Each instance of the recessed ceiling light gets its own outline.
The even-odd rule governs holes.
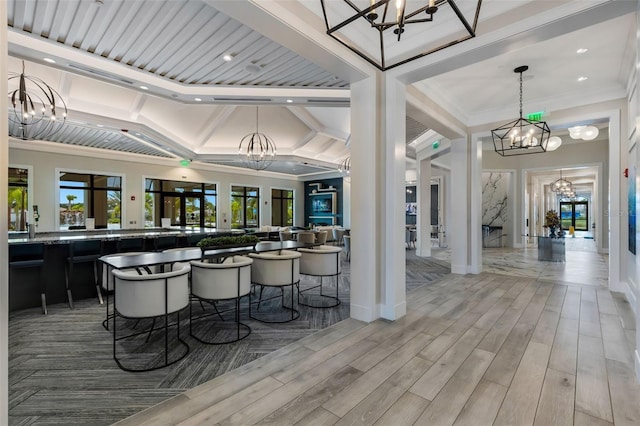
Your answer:
[[[224,61],[228,62],[233,60],[233,55],[231,54],[224,54],[226,55],[222,55],[224,56],[222,57]]]
[[[44,58],[44,61],[50,63],[55,63],[57,62],[53,59],[49,58]]]
[[[105,126],[101,124],[96,124],[98,125],[96,126],[101,128]]]
[[[293,100],[291,99],[287,99],[286,102],[289,103],[293,103]]]
[[[203,99],[197,97],[193,99],[197,102],[201,102],[202,100]]]
[[[577,49],[576,53],[579,54],[583,54],[587,52],[589,50],[586,48],[581,48]]]
[[[140,85],[142,86],[139,86],[140,89],[144,90],[148,90],[150,89],[146,86]]]
[[[578,77],[577,81],[580,82],[586,81],[589,78],[585,76],[581,76],[579,77]]]

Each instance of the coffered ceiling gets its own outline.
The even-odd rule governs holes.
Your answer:
[[[303,176],[332,169],[349,153],[349,84],[374,71],[372,67],[325,35],[319,1],[123,0],[8,0],[9,71],[20,71],[20,60],[26,59],[26,74],[38,76],[60,91],[70,107],[68,127],[47,143],[93,150],[116,150],[130,155],[193,160],[209,164],[240,166],[235,154],[241,137],[255,130],[257,111],[260,131],[269,134],[277,143],[280,162],[271,171]],[[407,105],[407,143],[421,136],[431,128],[443,128],[442,114],[463,127],[516,118],[518,97],[514,67],[527,63],[531,71],[525,82],[525,110],[547,111],[553,118],[553,110],[624,97],[635,41],[635,2],[582,0],[484,0],[476,38],[395,69],[394,73],[431,101],[435,108]],[[447,28],[446,19],[441,20],[389,45],[389,51],[400,45],[400,52],[418,48],[425,36]],[[367,32],[352,35],[353,39],[366,44]],[[476,0],[457,0],[465,9]],[[589,49],[583,56],[576,53],[578,48]],[[586,81],[577,83],[578,76],[588,76]]]

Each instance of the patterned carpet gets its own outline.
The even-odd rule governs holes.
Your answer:
[[[11,425],[105,425],[110,424],[256,359],[299,339],[349,317],[349,288],[350,278],[349,263],[343,261],[343,270],[339,292],[342,303],[337,307],[328,309],[300,308],[300,319],[286,324],[266,324],[248,319],[245,307],[240,317],[253,329],[251,335],[242,341],[229,345],[211,346],[200,343],[188,335],[187,312],[181,318],[181,335],[191,348],[190,353],[182,360],[166,368],[146,373],[130,373],[120,370],[115,364],[112,357],[113,345],[112,334],[101,326],[106,310],[94,300],[80,300],[72,311],[64,304],[50,305],[47,317],[36,308],[11,313],[9,327],[9,401]],[[449,272],[447,262],[415,257],[415,250],[407,250],[407,290],[433,282]],[[145,342],[146,334],[126,349],[139,357],[133,360],[133,364],[153,361],[148,353],[163,348],[162,332],[152,332],[146,354],[135,347]],[[210,339],[219,339],[231,332],[225,324],[212,325],[207,319],[198,324],[198,332]],[[313,285],[315,279],[306,277],[300,284],[304,288]],[[279,300],[273,300],[261,306],[261,311],[267,312],[270,304],[277,304]],[[135,330],[143,330],[148,324],[141,322]],[[193,303],[194,312],[200,312],[200,304]],[[336,289],[330,279],[328,289]]]

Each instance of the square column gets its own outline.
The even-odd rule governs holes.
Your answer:
[[[417,197],[418,210],[417,225],[418,238],[417,239],[417,255],[421,257],[431,257],[431,158],[418,159]]]
[[[448,233],[449,237],[449,246],[451,249],[451,272],[457,274],[466,274],[468,271],[470,236],[470,225],[469,220],[470,216],[469,161],[470,154],[468,142],[466,138],[451,140],[451,174],[450,197],[451,201],[450,222]]]
[[[405,240],[404,227],[405,182],[404,184],[406,147],[405,140],[405,105],[406,101],[405,86],[396,80],[381,73],[351,85],[351,157],[352,161],[351,176],[351,318],[370,322],[380,317],[393,320],[406,314]]]

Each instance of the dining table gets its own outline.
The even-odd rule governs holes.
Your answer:
[[[113,255],[103,256],[98,259],[103,263],[114,269],[123,269],[149,267],[157,265],[171,264],[179,262],[188,262],[194,260],[210,259],[221,260],[230,256],[285,250],[296,250],[300,248],[310,248],[320,245],[316,243],[306,243],[295,241],[264,241],[255,244],[241,247],[210,249],[203,250],[197,247],[180,250],[176,250],[161,252],[142,252],[136,255],[128,255],[124,256]]]

